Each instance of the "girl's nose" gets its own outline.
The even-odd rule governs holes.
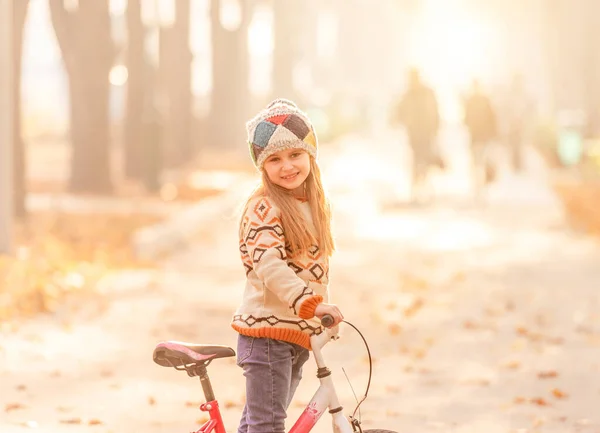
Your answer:
[[[283,164],[282,165],[284,169],[289,169],[293,168],[292,162],[291,160],[286,158],[286,159],[283,160]]]

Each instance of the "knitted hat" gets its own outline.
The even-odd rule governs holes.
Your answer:
[[[303,149],[312,156],[316,158],[317,154],[317,138],[308,116],[304,113],[291,101],[284,99],[276,99],[246,124],[249,148],[255,166],[260,169],[267,158],[271,155],[281,150],[293,148]]]

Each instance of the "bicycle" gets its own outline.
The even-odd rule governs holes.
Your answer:
[[[322,333],[310,337],[313,357],[317,365],[317,377],[320,381],[320,385],[305,409],[288,433],[308,433],[315,425],[327,407],[332,417],[333,433],[397,433],[389,430],[379,429],[372,429],[362,430],[360,418],[355,416],[361,405],[366,399],[371,381],[372,369],[372,362],[368,345],[362,333],[351,323],[344,321],[359,333],[365,344],[369,359],[369,377],[367,387],[363,397],[359,402],[352,415],[347,418],[342,414],[343,408],[339,402],[333,381],[331,371],[326,367],[322,352],[322,348],[329,342],[338,339],[338,326],[330,328],[335,320],[329,315],[325,315],[320,322],[324,328]],[[210,418],[194,433],[226,433],[224,425],[219,408],[207,371],[207,366],[215,359],[235,356],[235,352],[230,346],[194,344],[175,341],[166,341],[158,344],[154,349],[153,358],[154,362],[161,366],[174,368],[181,371],[185,370],[190,377],[199,377],[206,402],[200,405],[199,409],[203,412],[208,412]]]

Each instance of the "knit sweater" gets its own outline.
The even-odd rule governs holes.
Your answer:
[[[239,334],[255,337],[269,338],[291,342],[310,349],[310,335],[321,334],[322,328],[319,321],[314,315],[315,309],[319,303],[328,301],[328,285],[329,259],[315,244],[307,251],[303,251],[290,256],[290,250],[286,242],[280,216],[280,211],[270,199],[260,196],[250,200],[245,210],[240,229],[240,252],[247,279],[241,304],[234,315],[231,325]],[[298,200],[297,204],[301,210],[310,230],[315,233],[309,204],[305,201]]]

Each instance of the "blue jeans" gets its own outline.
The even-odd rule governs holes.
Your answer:
[[[309,357],[309,351],[301,346],[283,341],[266,338],[256,338],[239,335],[237,350],[237,365],[243,368],[246,379],[246,402],[238,429],[238,433],[285,433],[285,426],[286,412],[302,376],[302,367]]]

